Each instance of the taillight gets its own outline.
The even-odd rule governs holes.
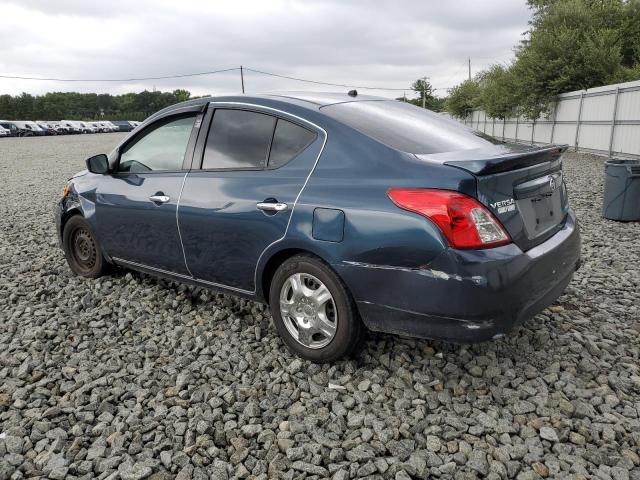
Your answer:
[[[398,207],[424,216],[434,222],[442,232],[452,247],[460,249],[473,249],[493,247],[510,243],[511,238],[498,221],[486,208],[473,198],[455,191],[431,189],[415,189],[393,188],[388,190],[389,197]]]

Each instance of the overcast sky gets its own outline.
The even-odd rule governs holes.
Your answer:
[[[115,2],[84,0],[0,0],[0,75],[10,75],[65,78],[135,78],[200,72],[244,66],[285,75],[329,82],[381,87],[408,88],[417,77],[428,76],[441,95],[467,77],[467,57],[471,57],[473,75],[492,63],[507,62],[513,58],[513,48],[526,30],[530,14],[524,0],[417,0],[413,1],[359,0],[288,0],[236,1],[145,0]],[[51,91],[109,92],[118,93],[148,89],[169,90],[184,88],[197,95],[234,93],[240,90],[239,72],[178,79],[132,82],[64,82],[0,79],[0,93],[17,94],[24,91],[35,94]],[[345,89],[311,85],[247,72],[244,77],[247,93],[283,90],[312,90],[333,91]],[[379,90],[370,93],[391,97],[402,96],[402,92]]]

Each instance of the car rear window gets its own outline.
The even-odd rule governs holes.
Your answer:
[[[206,145],[202,167],[204,169],[261,168],[265,167],[276,120],[273,116],[255,112],[231,109],[217,109],[214,113],[213,119]]]
[[[305,128],[293,123],[282,119],[278,119],[273,137],[269,158],[268,166],[274,168],[279,167],[287,163],[298,155],[316,139],[316,133],[310,131]]]
[[[347,102],[328,105],[321,107],[322,112],[378,141],[395,149],[414,154],[429,154],[486,147],[499,141],[482,136],[465,126],[434,112],[403,102],[391,100],[362,100],[364,101]]]

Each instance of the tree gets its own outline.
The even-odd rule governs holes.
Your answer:
[[[622,63],[624,69],[628,71],[624,74],[631,75],[631,79],[636,79],[640,78],[640,74],[637,70],[640,63],[640,0],[630,0],[627,4],[623,15],[620,34],[621,43]],[[635,68],[637,73],[632,73]]]
[[[459,85],[451,89],[446,104],[446,110],[452,115],[461,118],[467,117],[474,109],[478,107],[481,90],[480,84],[477,80],[474,79],[470,80],[466,80]]]
[[[181,89],[177,89],[173,91],[173,94],[176,100],[176,102],[181,102],[189,100],[191,95],[189,91]]]
[[[50,120],[73,119],[84,120],[113,119],[142,120],[151,114],[167,106],[189,99],[191,95],[189,91],[177,89],[172,92],[153,92],[145,91],[138,93],[130,93],[119,95],[67,92],[51,92],[41,96],[35,96],[25,93],[18,96],[0,95],[0,118],[10,120]]]
[[[431,84],[423,79],[417,79],[412,85],[412,89],[419,94],[418,98],[407,99],[406,97],[399,97],[395,100],[407,102],[420,107],[423,107],[423,95],[424,97],[424,107],[435,112],[443,111],[446,99],[437,97],[433,95],[434,89]]]
[[[501,119],[515,111],[529,118],[537,118],[542,114],[548,113],[554,98],[560,93],[627,81],[640,79],[640,0],[527,0],[532,12],[532,19],[526,37],[516,48],[516,58],[510,66],[495,65],[478,75],[479,93],[476,99],[476,106],[484,109],[490,115]],[[462,114],[468,106],[468,93],[463,87],[452,90],[454,97],[449,103]]]
[[[503,119],[512,115],[516,104],[513,74],[510,68],[499,65],[493,65],[489,70],[482,72],[478,75],[480,91],[477,101],[490,117]]]
[[[421,103],[424,97],[425,101],[430,98],[433,98],[433,88],[429,81],[423,79],[419,79],[414,81],[412,85],[412,89],[419,94],[419,99]]]
[[[625,6],[623,0],[557,0],[549,2],[535,2],[543,5],[535,10],[529,37],[517,48],[515,61],[511,70],[515,93],[514,99],[523,113],[530,118],[537,118],[542,112],[546,112],[550,103],[558,93],[583,89],[614,82],[622,74],[621,29]]]

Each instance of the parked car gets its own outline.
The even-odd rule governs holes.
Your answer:
[[[110,122],[108,121],[102,121],[98,122],[95,122],[101,126],[104,132],[114,132],[118,131],[118,128]]]
[[[69,133],[76,134],[84,133],[84,128],[81,123],[81,122],[69,120],[61,120],[59,124],[59,126],[63,127],[67,129]]]
[[[48,125],[56,131],[58,135],[64,135],[72,133],[70,127],[63,126],[60,122],[55,122],[50,121],[46,122],[42,122]]]
[[[36,120],[35,123],[41,128],[46,131],[48,129],[54,130],[56,135],[58,132],[55,127],[52,123],[40,120]]]
[[[41,121],[38,121],[34,122],[30,122],[33,123],[42,130],[45,134],[46,135],[56,135],[59,133],[58,130],[48,123],[46,122]]]
[[[560,159],[564,146],[528,147],[497,142],[454,121],[409,104],[351,93],[238,96],[198,99],[160,110],[129,135],[109,154],[88,158],[86,170],[72,177],[58,206],[57,223],[60,240],[72,272],[90,278],[102,276],[112,264],[269,303],[276,328],[289,348],[300,356],[318,362],[335,360],[355,350],[367,330],[461,342],[476,342],[497,339],[553,302],[564,290],[580,263],[580,238],[575,215],[569,207]]]
[[[48,125],[56,131],[58,135],[65,135],[70,133],[69,128],[61,125],[60,122],[50,121],[46,121],[48,122],[42,122]]]
[[[101,124],[101,122],[84,122],[89,126],[95,128],[96,133],[106,133],[112,131],[107,127]]]
[[[110,127],[112,132],[118,132],[120,128],[111,121],[105,121],[104,123],[108,126]]]
[[[22,136],[42,136],[46,134],[45,131],[40,128],[35,122],[27,121],[16,121],[12,123],[15,123],[18,127],[18,128],[22,130]]]
[[[0,127],[0,137],[7,137],[11,136],[11,131],[1,126]]]
[[[126,121],[111,121],[111,123],[115,125],[118,129],[118,131],[123,132],[128,132],[133,131],[134,127],[130,122]]]
[[[90,122],[78,122],[81,126],[83,130],[83,133],[98,133],[99,129],[91,124]]]
[[[92,133],[102,133],[103,127],[97,124],[97,122],[83,122],[86,126],[91,128],[93,129]]]
[[[17,126],[15,122],[8,121],[4,120],[0,120],[0,126],[1,126],[5,129],[9,130],[10,134],[9,136],[22,136],[23,132],[22,129]]]

